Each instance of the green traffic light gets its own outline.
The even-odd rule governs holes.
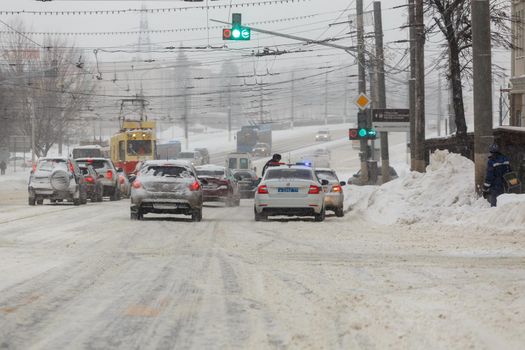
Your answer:
[[[377,131],[375,129],[371,129],[368,131],[368,135],[373,137],[377,136]]]
[[[358,133],[360,137],[366,137],[367,135],[367,130],[364,128],[360,128],[362,129],[359,129]]]
[[[241,31],[238,29],[236,28],[232,30],[232,37],[235,39],[239,39],[241,35]]]

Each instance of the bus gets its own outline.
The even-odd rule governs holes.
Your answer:
[[[156,123],[153,121],[135,121],[123,120],[121,123],[121,130],[111,137],[110,143],[111,159],[116,166],[124,171],[128,175],[134,172],[138,162],[148,160],[152,160],[156,158]]]

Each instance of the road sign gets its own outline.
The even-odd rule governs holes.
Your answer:
[[[360,93],[356,100],[355,99],[355,103],[361,110],[365,110],[369,105],[371,101],[370,100],[364,93]]]
[[[373,126],[377,131],[396,132],[408,132],[410,128],[410,124],[409,109],[372,109],[372,122]]]

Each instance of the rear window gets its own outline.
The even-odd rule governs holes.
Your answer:
[[[198,176],[220,177],[224,177],[225,174],[224,170],[201,170],[197,169],[196,172]]]
[[[191,152],[181,152],[178,157],[181,158],[186,158],[193,159],[195,157],[195,153]]]
[[[312,171],[305,169],[289,169],[283,168],[281,169],[268,169],[266,175],[265,180],[276,179],[295,179],[308,180],[312,180]]]
[[[104,170],[108,170],[112,168],[108,161],[104,160],[95,160],[83,161],[79,161],[77,160],[78,165],[81,166],[85,167],[89,165],[90,165],[97,171]]]
[[[148,166],[146,170],[143,173],[144,175],[160,177],[168,177],[185,178],[189,178],[193,177],[191,172],[188,168],[176,166]]]
[[[67,169],[67,165],[65,160],[61,159],[47,159],[43,160],[39,160],[37,169],[41,171],[53,171],[53,170],[58,168]]]
[[[235,179],[240,180],[252,180],[254,177],[251,173],[247,172],[236,172],[234,175]]]
[[[337,177],[335,173],[330,171],[316,171],[316,174],[320,180],[337,181],[338,181]]]

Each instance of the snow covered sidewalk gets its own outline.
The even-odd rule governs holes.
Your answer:
[[[473,162],[457,154],[453,154],[446,151],[438,151],[431,155],[430,163],[426,173],[411,172],[391,182],[378,187],[366,186],[359,188],[352,186],[347,187],[347,192],[351,192],[347,203],[348,207],[369,221],[382,224],[431,224],[463,226],[467,229],[485,230],[493,232],[495,228],[499,229],[525,231],[525,195],[507,194],[499,197],[499,207],[491,208],[486,200],[478,197],[474,190],[474,166]]]

